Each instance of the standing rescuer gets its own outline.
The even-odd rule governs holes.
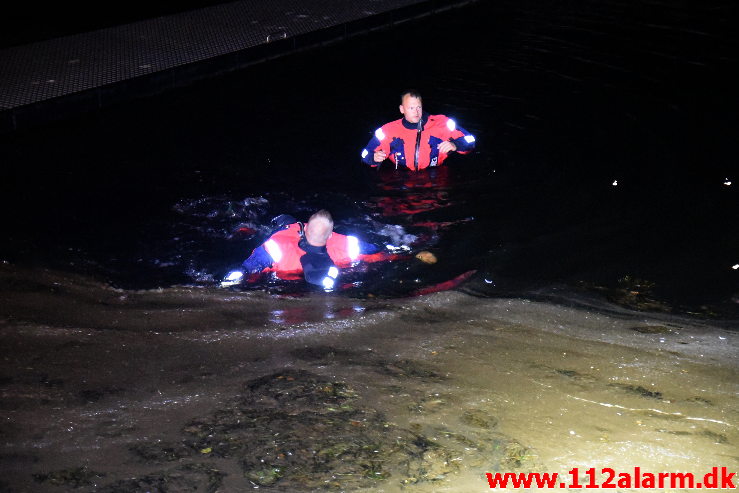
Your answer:
[[[454,120],[444,115],[424,115],[422,109],[422,97],[416,90],[409,90],[402,93],[399,109],[404,118],[388,123],[377,129],[362,153],[363,162],[374,167],[378,166],[386,159],[391,160],[397,167],[405,167],[414,171],[442,164],[453,151],[464,155],[475,148],[475,137],[457,125]]]

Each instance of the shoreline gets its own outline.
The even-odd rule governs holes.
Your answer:
[[[739,332],[701,320],[608,307],[608,313],[524,299],[484,299],[453,291],[402,300],[357,300],[328,296],[284,297],[186,287],[127,293],[76,276],[51,276],[37,284],[4,291],[2,380],[5,487],[10,491],[60,491],[78,483],[80,491],[134,491],[145,487],[157,491],[235,491],[256,485],[279,491],[318,489],[322,481],[335,481],[335,487],[358,491],[465,491],[484,487],[484,471],[568,471],[572,466],[625,468],[630,461],[645,470],[669,467],[700,472],[722,458],[736,469],[739,414],[737,399]],[[266,421],[265,428],[244,428],[233,420],[240,416]],[[375,462],[365,449],[372,442],[386,462]],[[254,468],[257,452],[272,468]],[[275,433],[285,435],[284,442],[266,436]],[[372,466],[376,477],[363,474]],[[659,450],[662,463],[651,458]]]

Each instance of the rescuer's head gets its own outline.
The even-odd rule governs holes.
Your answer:
[[[304,229],[304,235],[309,244],[316,246],[325,246],[333,231],[333,220],[331,214],[326,210],[319,210],[310,217]]]
[[[401,103],[399,107],[401,113],[409,123],[416,124],[422,119],[422,97],[416,90],[406,90],[401,95]]]

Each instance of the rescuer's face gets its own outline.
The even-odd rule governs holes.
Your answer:
[[[410,123],[418,123],[422,116],[422,104],[421,99],[407,95],[402,98],[402,103],[399,108],[405,119]]]

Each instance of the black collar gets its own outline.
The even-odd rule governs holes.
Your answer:
[[[405,128],[412,130],[417,130],[419,124],[415,123],[411,123],[406,120],[404,116],[402,119],[402,123]],[[427,122],[428,120],[428,115],[424,114],[421,119],[422,129],[423,131],[423,128]]]
[[[321,255],[328,255],[326,246],[315,246],[310,244],[304,236],[300,238],[298,244],[299,248],[308,253],[316,254]]]

